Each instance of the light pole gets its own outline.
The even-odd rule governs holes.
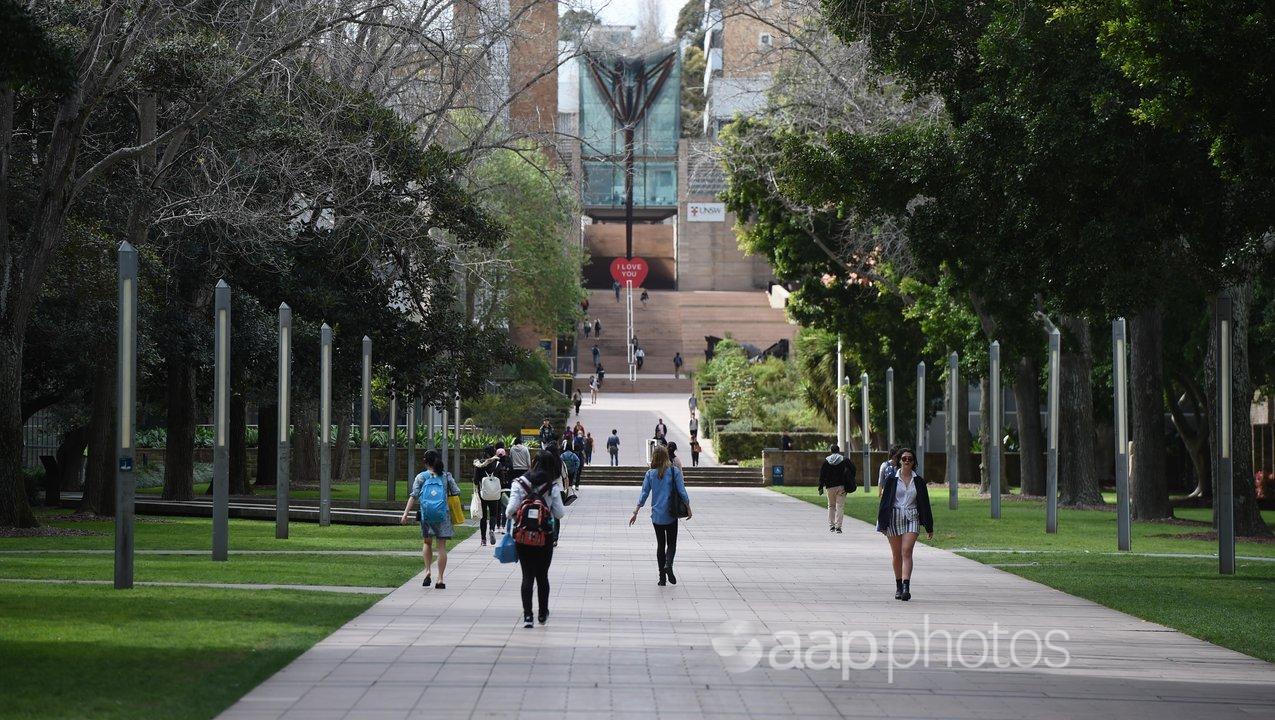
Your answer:
[[[117,421],[115,510],[114,589],[129,589],[133,587],[134,565],[134,521],[135,479],[133,475],[135,439],[136,377],[136,309],[138,266],[137,251],[125,240],[118,248],[117,403]]]
[[[1112,322],[1113,361],[1113,393],[1115,421],[1115,474],[1117,498],[1117,538],[1118,550],[1130,551],[1130,527],[1129,480],[1127,390],[1128,386],[1127,367],[1127,335],[1125,318],[1119,317]]]
[[[895,427],[894,404],[894,371],[891,366],[886,372],[887,410],[887,448],[892,448],[895,444]]]
[[[387,485],[386,496],[388,502],[394,502],[396,493],[397,463],[396,451],[397,439],[397,395],[395,391],[391,391],[389,403],[389,428],[387,436]]]
[[[408,483],[407,488],[410,492],[416,473],[415,455],[416,447],[416,429],[417,407],[419,403],[419,399],[413,396],[407,410],[407,473]]]
[[[1232,435],[1233,428],[1232,405],[1232,353],[1233,311],[1232,300],[1228,297],[1219,297],[1216,304],[1216,316],[1218,351],[1217,380],[1218,394],[1218,446],[1216,452],[1218,472],[1215,503],[1217,516],[1219,547],[1219,573],[1226,575],[1235,574],[1235,532],[1234,525]]]
[[[916,405],[916,437],[915,441],[916,473],[924,477],[924,464],[926,448],[925,428],[926,410],[926,363],[922,361],[917,364],[916,375],[917,396]]]
[[[991,517],[995,519],[1000,519],[1001,487],[1001,437],[1002,403],[1000,373],[1000,346],[998,341],[993,341],[990,346],[989,361],[991,380],[989,431],[990,480],[989,484]]]
[[[961,404],[959,398],[960,391],[959,368],[959,356],[957,352],[952,352],[949,357],[949,404],[950,412],[948,416],[948,459],[949,509],[954,510],[958,509],[959,467],[958,456],[959,446],[958,442],[961,423],[959,417]]]
[[[289,535],[290,434],[290,374],[292,317],[290,307],[282,302],[279,308],[278,329],[278,427],[277,454],[276,505],[276,539],[287,539]]]
[[[1057,327],[1049,322],[1049,374],[1048,397],[1048,437],[1046,507],[1046,533],[1057,533],[1058,471],[1058,433],[1060,374],[1060,333]]]
[[[371,338],[365,335],[362,341],[362,388],[361,411],[361,444],[359,502],[359,508],[364,509],[369,507],[370,484],[370,459],[371,355],[372,343]]]
[[[328,526],[330,522],[331,490],[331,397],[332,329],[324,322],[321,327],[321,367],[320,390],[320,495],[319,522],[320,526]]]
[[[447,471],[449,462],[448,448],[449,440],[448,436],[449,418],[446,406],[442,406],[440,417],[441,430],[439,434],[440,438],[440,443],[437,449],[441,454],[440,459]]]
[[[215,287],[215,343],[213,499],[212,556],[213,561],[227,561],[228,549],[228,421],[230,342],[230,288],[223,278]]]
[[[842,339],[838,337],[836,349],[835,367],[836,371],[836,433],[837,443],[843,452],[849,454],[848,441],[848,434],[846,430],[847,418],[845,396],[845,385],[849,384],[845,374]]]
[[[861,375],[861,404],[862,426],[863,452],[864,483],[865,491],[870,494],[873,480],[873,473],[870,464],[870,438],[869,415],[869,375],[864,371]]]
[[[459,479],[462,473],[461,466],[461,451],[462,447],[461,434],[461,401],[459,393],[456,393],[454,403],[454,425],[455,433],[453,451],[453,465],[454,469],[453,473],[454,477]]]

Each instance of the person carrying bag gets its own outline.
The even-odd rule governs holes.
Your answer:
[[[651,520],[656,533],[657,547],[656,556],[660,574],[658,585],[678,584],[673,568],[676,551],[678,520],[692,518],[689,498],[681,470],[671,463],[667,447],[657,444],[651,454],[651,466],[644,478],[641,494],[636,507],[629,521],[630,527],[635,523],[639,512],[649,497],[651,501]]]

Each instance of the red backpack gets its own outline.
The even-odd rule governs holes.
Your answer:
[[[517,480],[525,493],[516,511],[513,524],[513,536],[516,543],[537,547],[545,545],[551,530],[550,520],[552,516],[548,505],[541,494],[537,493],[523,477]]]

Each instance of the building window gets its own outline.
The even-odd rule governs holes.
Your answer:
[[[773,39],[770,33],[762,32],[764,33],[760,33],[759,39],[759,43],[761,47],[768,48],[772,47],[773,43]]]

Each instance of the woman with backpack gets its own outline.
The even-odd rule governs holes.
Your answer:
[[[447,498],[460,495],[460,488],[451,474],[445,471],[441,455],[432,449],[425,454],[424,460],[426,469],[415,477],[407,504],[401,517],[401,524],[407,524],[410,511],[419,505],[419,517],[423,542],[422,554],[426,572],[422,587],[429,587],[432,583],[431,571],[434,539],[438,541],[438,558],[439,578],[434,587],[440,590],[445,589],[444,576],[447,560],[447,542],[454,534]]]
[[[516,552],[522,573],[521,595],[525,628],[533,628],[532,601],[533,586],[537,593],[539,608],[538,618],[541,625],[545,624],[549,615],[548,604],[549,590],[548,573],[553,556],[552,520],[561,519],[565,514],[565,506],[562,499],[563,487],[559,479],[561,471],[560,462],[555,454],[546,449],[538,453],[530,471],[513,482],[507,514],[511,520]]]
[[[894,572],[896,577],[896,599],[906,601],[911,599],[910,578],[913,567],[912,554],[921,526],[925,529],[928,538],[933,538],[933,517],[924,479],[915,473],[915,455],[910,448],[899,448],[899,469],[888,477],[881,492],[876,529],[885,535],[890,545]]]
[[[493,446],[486,446],[483,451],[483,457],[474,461],[474,472],[473,476],[474,492],[479,497],[481,504],[480,535],[481,545],[494,544],[496,527],[499,521],[504,467]]]
[[[652,451],[650,468],[645,475],[638,503],[629,521],[630,527],[635,523],[639,512],[650,496],[651,502],[651,519],[656,533],[657,547],[656,555],[660,573],[658,585],[665,587],[666,583],[678,584],[673,571],[679,516],[689,520],[692,516],[689,499],[681,470],[671,463],[667,447],[657,444]]]

